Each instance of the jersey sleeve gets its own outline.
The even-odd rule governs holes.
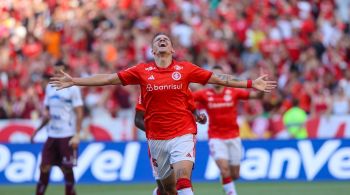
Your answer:
[[[140,71],[139,67],[141,64],[134,66],[122,71],[118,72],[117,74],[119,78],[120,79],[123,86],[128,85],[135,85],[140,83],[140,78],[139,69]]]
[[[195,101],[196,105],[196,107],[200,108],[204,108],[206,104],[206,100],[204,95],[205,95],[203,90],[199,90],[201,91],[197,91],[192,93],[194,101]]]
[[[79,87],[72,87],[72,103],[73,107],[75,107],[82,106],[83,104],[83,102],[81,92]]]
[[[234,91],[237,95],[238,99],[242,99],[245,100],[249,99],[250,92],[247,90],[239,89],[235,88]]]
[[[203,85],[207,84],[207,83],[210,78],[212,74],[212,72],[199,67],[193,64],[189,63],[190,68],[189,81],[190,82],[195,83],[199,83]]]
[[[141,111],[145,112],[145,109],[142,103],[141,95],[139,95],[137,103],[135,109],[137,111]]]
[[[193,112],[196,108],[196,107],[195,103],[194,98],[191,91],[189,89],[188,96],[188,101],[189,109]]]

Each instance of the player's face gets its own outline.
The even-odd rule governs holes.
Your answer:
[[[62,69],[64,72],[64,66],[55,66],[54,68],[54,72],[55,74],[59,74],[61,71]]]
[[[174,52],[170,38],[165,35],[158,35],[158,36],[154,38],[152,45],[152,52],[154,55],[163,54],[170,54],[174,53]]]

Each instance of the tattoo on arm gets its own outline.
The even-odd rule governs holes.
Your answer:
[[[240,81],[240,80],[231,75],[225,74],[215,74],[215,76],[219,78],[221,81],[225,82],[226,85],[228,85],[230,81]]]

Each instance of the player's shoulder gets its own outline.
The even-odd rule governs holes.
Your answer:
[[[175,65],[174,67],[178,66],[187,67],[197,66],[198,68],[198,66],[192,63],[193,62],[185,61],[174,61]]]
[[[150,62],[141,62],[127,69],[134,69],[138,71],[151,71],[156,69],[156,67],[155,67],[153,62],[149,61]]]
[[[225,90],[226,93],[231,93],[229,94],[236,95],[243,94],[248,92],[248,90],[239,88],[231,88],[227,87]]]

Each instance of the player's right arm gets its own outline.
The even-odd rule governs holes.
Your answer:
[[[51,84],[59,90],[61,89],[70,87],[75,85],[78,86],[95,86],[114,85],[121,84],[121,80],[117,74],[96,74],[92,76],[88,77],[72,77],[68,74],[63,71],[61,71],[61,73],[51,78],[50,84]]]
[[[45,126],[47,125],[50,120],[49,109],[50,108],[46,106],[46,107],[43,114],[43,118],[41,123],[37,129],[36,128],[30,139],[31,143],[34,143],[34,138],[37,133],[38,132]]]

